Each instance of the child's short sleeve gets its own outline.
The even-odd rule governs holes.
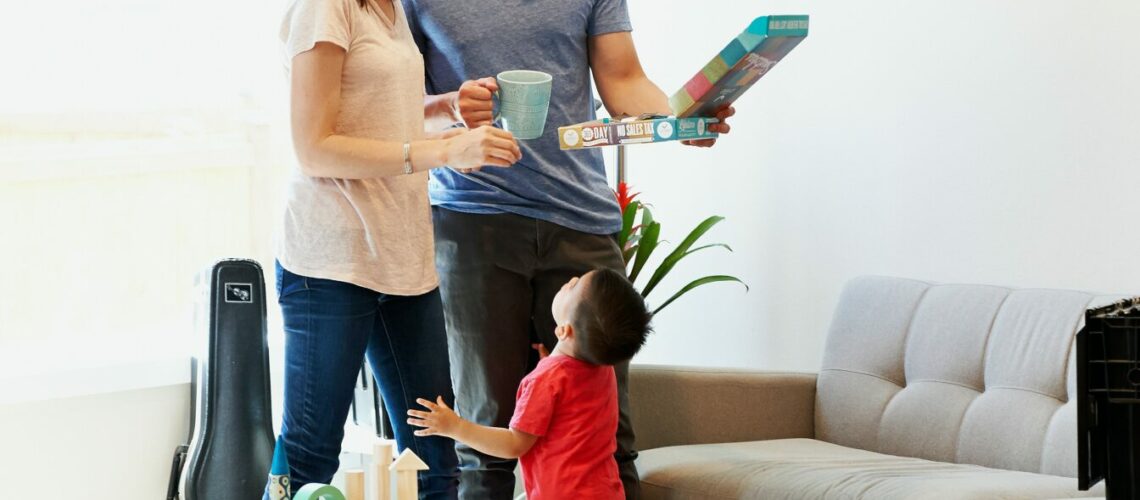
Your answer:
[[[550,425],[557,400],[559,391],[556,383],[553,383],[552,377],[526,377],[520,385],[518,392],[515,409],[509,427],[516,430],[540,437],[545,435]]]
[[[285,48],[285,55],[290,62],[298,54],[310,50],[319,42],[331,42],[347,50],[351,40],[351,3],[357,0],[293,0],[282,24],[280,36]]]

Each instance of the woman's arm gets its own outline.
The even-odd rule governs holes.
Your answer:
[[[291,82],[291,121],[294,146],[304,174],[311,176],[353,179],[394,176],[404,174],[403,143],[351,137],[335,134],[335,125],[341,104],[341,77],[345,56],[344,49],[332,43],[318,42],[315,47],[294,57]],[[519,159],[521,152],[512,135],[502,130],[487,127],[474,130],[449,133],[443,139],[411,141],[410,158],[414,171],[422,171],[446,165],[458,168],[489,166],[508,167]]]
[[[531,449],[538,437],[515,429],[499,428],[479,425],[461,418],[445,404],[442,398],[437,398],[436,404],[422,398],[416,401],[431,411],[408,410],[408,424],[424,428],[415,432],[416,436],[440,435],[468,445],[482,453],[502,458],[513,459],[521,456]]]
[[[443,131],[463,121],[458,112],[458,92],[450,92],[445,94],[435,95],[429,95],[425,96],[424,108],[425,122],[425,130],[429,132]]]

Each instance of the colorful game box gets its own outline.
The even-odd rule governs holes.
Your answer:
[[[618,145],[716,138],[718,134],[707,129],[709,125],[717,123],[717,119],[704,117],[682,118],[648,115],[617,119],[602,119],[558,128],[559,141],[561,149],[567,150]]]
[[[747,29],[731,42],[681,89],[670,98],[670,105],[675,115],[680,118],[699,116],[714,116],[717,110],[734,102],[808,35],[809,15],[773,15],[757,17]]]

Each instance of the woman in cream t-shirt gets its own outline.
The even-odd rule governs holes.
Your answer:
[[[291,122],[294,147],[300,167],[289,182],[284,222],[277,240],[277,289],[286,330],[283,434],[294,489],[311,482],[329,483],[337,469],[343,430],[363,356],[368,356],[401,450],[410,447],[431,469],[420,476],[421,498],[456,498],[457,461],[451,440],[437,437],[415,437],[403,417],[420,394],[441,394],[450,401],[452,393],[444,322],[434,265],[430,211],[427,193],[428,170],[446,165],[460,170],[487,166],[508,167],[522,155],[512,135],[496,128],[454,129],[431,138],[424,133],[425,119],[457,123],[455,95],[425,97],[423,60],[414,42],[399,1],[388,0],[292,0],[281,29],[291,87]]]

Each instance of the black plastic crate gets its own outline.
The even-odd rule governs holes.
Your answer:
[[[1140,473],[1137,469],[1140,464],[1140,297],[1117,302],[1108,306],[1087,310],[1085,317],[1085,326],[1077,335],[1077,377],[1079,488],[1085,491],[1103,479],[1106,483],[1107,500],[1140,498]]]
[[[1089,329],[1087,362],[1089,366],[1090,374],[1088,391],[1092,394],[1105,393],[1108,403],[1140,403],[1140,317],[1100,317],[1091,319],[1093,327]]]

